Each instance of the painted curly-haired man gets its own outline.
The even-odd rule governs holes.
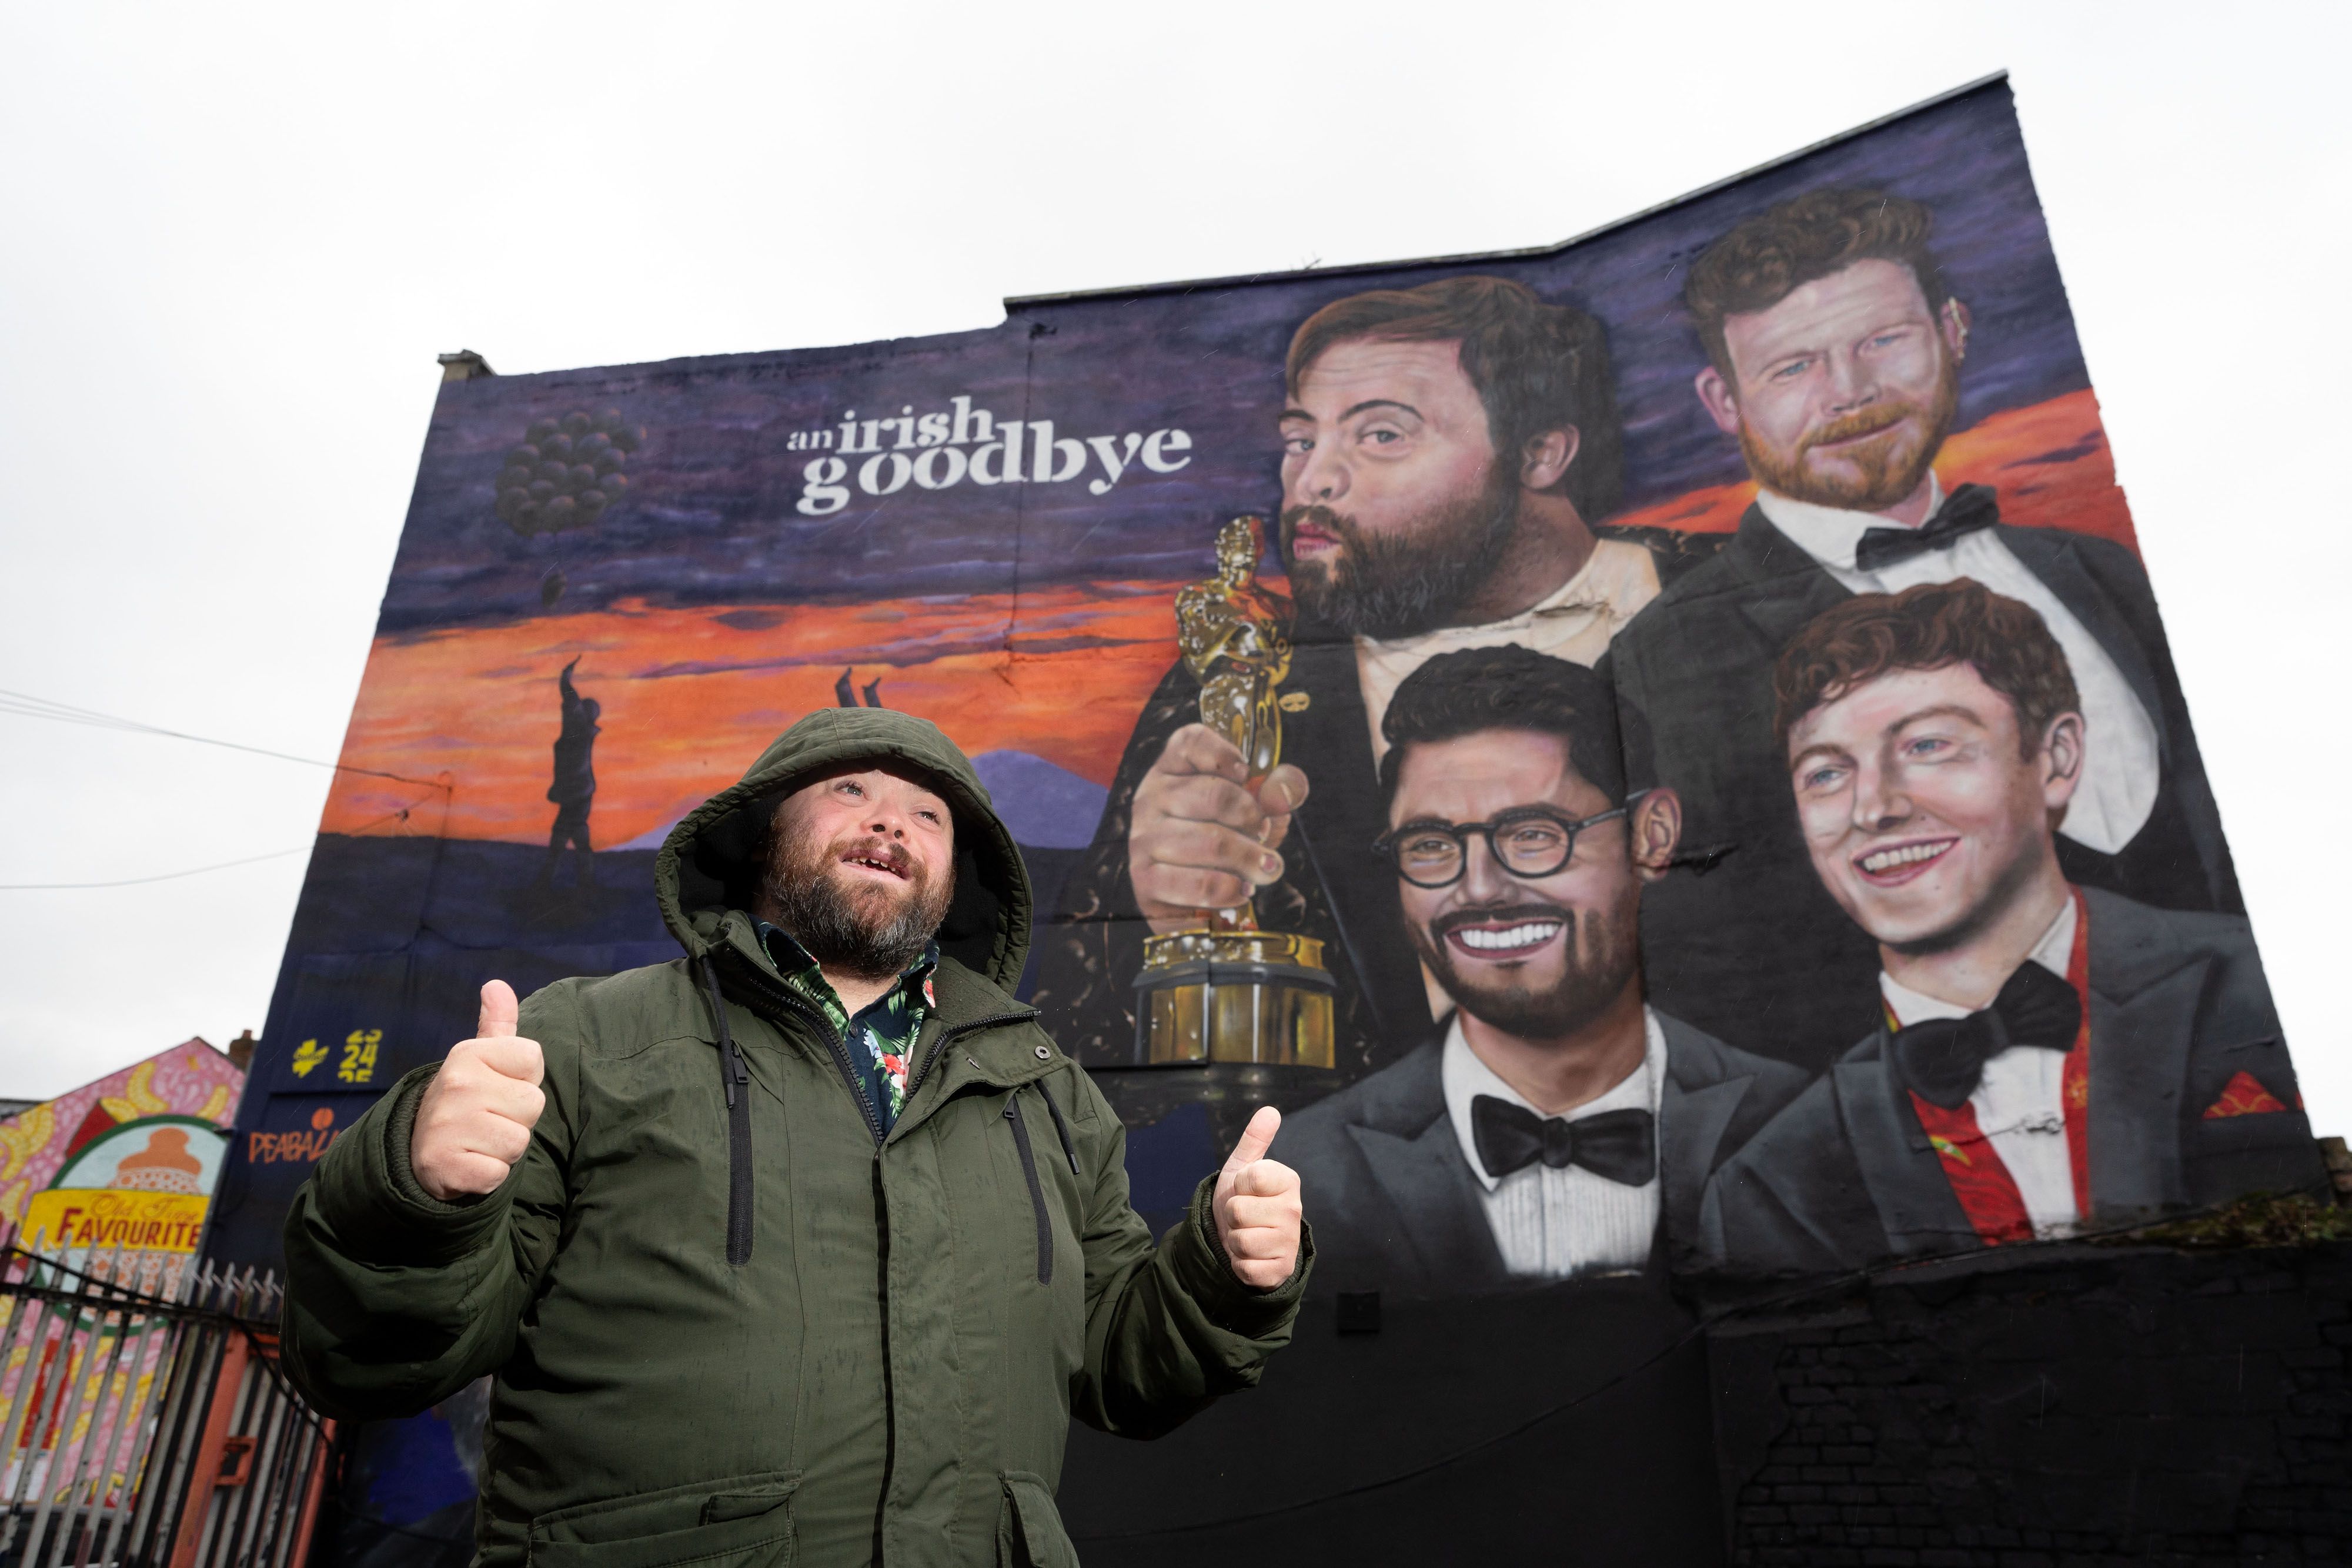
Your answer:
[[[2101,741],[2061,643],[2032,607],[1963,580],[1852,598],[1802,627],[1776,662],[1776,727],[1802,842],[1821,885],[1876,952],[1879,1021],[1832,1068],[1717,1173],[1702,1224],[1710,1250],[1741,1272],[1813,1272],[1853,1269],[1887,1259],[2067,1236],[2323,1178],[2248,923],[2239,915],[2167,910],[2074,882],[2057,848]]]
[[[1963,370],[1979,329],[1928,246],[1934,215],[1924,204],[1887,192],[1832,189],[1808,193],[1764,210],[1721,235],[1692,265],[1684,298],[1706,358],[1695,386],[1713,422],[1738,442],[1759,493],[1723,551],[1664,590],[1612,644],[1611,666],[1622,695],[1652,718],[1660,769],[1683,793],[1692,849],[1727,852],[1711,875],[1664,882],[1644,900],[1645,953],[1654,994],[1678,1014],[1733,1041],[1818,1066],[1875,1016],[1874,954],[1816,882],[1797,833],[1772,729],[1774,659],[1797,628],[1853,596],[1969,577],[2030,607],[2048,626],[2072,667],[2094,743],[2056,847],[2070,878],[2162,907],[2231,911],[2242,908],[2226,845],[2147,576],[2128,549],[2083,533],[2002,524],[1992,491],[1972,484],[1947,492],[1934,466],[1958,414]]]

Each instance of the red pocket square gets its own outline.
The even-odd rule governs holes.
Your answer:
[[[2203,1119],[2220,1119],[2245,1115],[2283,1112],[2287,1108],[2248,1072],[2242,1070],[2231,1078],[2217,1100],[2202,1113]]]

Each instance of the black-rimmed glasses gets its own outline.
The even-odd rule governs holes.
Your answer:
[[[1578,835],[1585,829],[1628,813],[1625,805],[1582,819],[1571,819],[1549,808],[1530,806],[1506,810],[1488,821],[1465,823],[1412,822],[1383,834],[1371,846],[1373,853],[1391,863],[1404,880],[1423,888],[1449,886],[1465,874],[1468,840],[1483,837],[1495,862],[1516,877],[1533,881],[1559,873],[1571,858]]]

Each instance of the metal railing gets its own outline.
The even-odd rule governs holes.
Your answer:
[[[277,1367],[274,1321],[283,1291],[273,1273],[199,1266],[186,1253],[18,1244],[0,1233],[0,1568],[301,1568],[326,1483],[333,1427],[306,1406]]]

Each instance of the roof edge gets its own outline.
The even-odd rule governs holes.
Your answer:
[[[1351,263],[1328,267],[1313,267],[1008,297],[1001,301],[1008,317],[1034,307],[1236,287],[1315,277],[1342,277],[1416,267],[1539,258],[1558,255],[1611,233],[1985,89],[2008,80],[2009,71],[2002,68],[1769,160],[1555,243],[1512,249]]]

